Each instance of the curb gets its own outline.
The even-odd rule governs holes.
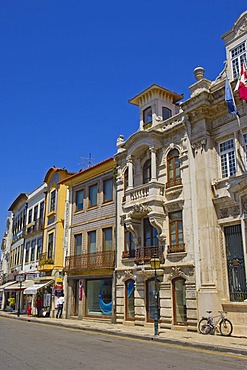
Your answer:
[[[158,337],[148,334],[140,334],[136,333],[124,332],[118,330],[114,328],[110,329],[106,328],[105,329],[99,328],[94,328],[87,326],[79,325],[75,323],[71,324],[69,321],[68,323],[60,321],[49,321],[44,318],[23,317],[23,316],[18,317],[15,315],[2,315],[0,312],[0,316],[2,317],[30,322],[40,324],[44,324],[48,325],[74,329],[84,331],[90,332],[101,333],[118,336],[119,337],[124,337],[136,339],[140,339],[145,341],[162,342],[167,344],[180,346],[189,348],[189,347],[216,352],[224,353],[225,352],[238,355],[247,356],[247,350],[241,348],[237,349],[232,347],[219,345],[215,345],[203,343],[194,342],[194,341],[187,342],[183,340],[177,339],[166,338]]]

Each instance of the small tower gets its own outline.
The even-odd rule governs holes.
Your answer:
[[[128,103],[139,106],[140,110],[140,130],[146,130],[155,126],[161,121],[165,120],[176,114],[178,110],[177,102],[183,98],[183,95],[178,94],[160,86],[155,84],[154,84],[149,87],[133,98]]]

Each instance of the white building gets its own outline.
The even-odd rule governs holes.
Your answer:
[[[136,325],[148,325],[153,322],[155,309],[154,282],[154,272],[150,265],[150,260],[155,253],[161,262],[157,272],[159,283],[159,299],[160,327],[165,328],[173,328],[182,327],[186,330],[197,330],[197,320],[211,308],[215,314],[220,309],[226,310],[230,319],[233,323],[235,333],[247,333],[247,296],[246,279],[247,257],[246,233],[247,191],[246,154],[247,135],[246,102],[238,99],[237,92],[235,97],[240,119],[234,114],[228,112],[225,100],[225,82],[227,75],[235,88],[242,61],[246,61],[247,41],[247,11],[238,18],[231,30],[223,36],[226,48],[226,69],[212,82],[204,77],[204,69],[198,66],[194,71],[196,81],[190,88],[190,98],[180,103],[182,96],[157,85],[151,86],[129,101],[140,108],[140,123],[139,130],[126,140],[121,135],[117,142],[117,153],[115,157],[118,171],[117,184],[117,257],[116,282],[116,319],[118,323],[126,323]]]

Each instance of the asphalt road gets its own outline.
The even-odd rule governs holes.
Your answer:
[[[151,341],[119,337],[115,335],[102,334],[24,321],[0,317],[0,370],[27,370],[31,369],[44,370],[68,369],[73,370],[117,370],[158,370],[172,369],[195,370],[228,370],[236,368],[240,370],[247,368],[247,358],[232,354],[212,352]]]

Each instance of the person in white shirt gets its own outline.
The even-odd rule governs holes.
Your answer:
[[[57,314],[56,313],[56,318],[61,318],[62,316],[64,301],[64,297],[62,294],[58,299],[57,303],[58,307]]]

